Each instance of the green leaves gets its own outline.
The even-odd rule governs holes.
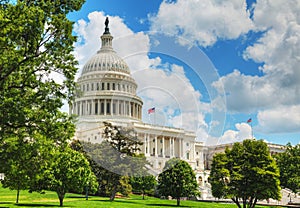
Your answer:
[[[71,1],[38,1],[27,0],[23,1],[18,1],[14,4],[2,1],[0,5],[0,107],[3,111],[0,115],[0,129],[1,127],[0,140],[10,136],[17,136],[19,127],[25,127],[29,132],[40,131],[43,135],[49,132],[45,125],[41,128],[42,123],[46,121],[48,127],[52,129],[53,125],[56,126],[56,121],[65,120],[69,120],[67,114],[63,115],[59,111],[63,104],[64,100],[72,101],[73,93],[75,88],[74,77],[77,70],[76,67],[77,61],[72,53],[73,49],[73,44],[77,38],[72,35],[72,23],[66,17],[68,12],[80,9],[84,1],[77,0]]]
[[[190,165],[186,162],[182,160],[175,158],[173,158],[166,162],[162,173],[159,174],[158,179],[158,189],[160,194],[164,196],[172,196],[172,197],[177,199],[177,205],[181,204],[180,203],[180,197],[187,197],[194,196],[198,194],[197,189],[198,186],[196,180],[195,174]]]
[[[300,191],[300,144],[293,146],[291,144],[287,144],[286,151],[275,156],[277,164],[280,170],[280,178],[281,184],[284,188],[288,188],[292,190],[295,194],[296,193]]]
[[[216,154],[213,158],[212,167],[210,177],[210,182],[212,186],[212,190],[213,196],[220,198],[232,198],[235,203],[239,204],[238,199],[242,199],[244,206],[249,205],[249,207],[254,207],[257,200],[272,198],[275,199],[280,199],[279,171],[274,160],[271,156],[267,145],[262,141],[248,140],[244,140],[243,143],[235,143],[231,149],[226,149],[225,153]]]

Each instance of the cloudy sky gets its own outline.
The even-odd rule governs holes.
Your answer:
[[[69,19],[75,22],[74,27],[74,34],[79,37],[75,47],[75,54],[79,61],[79,69],[100,47],[100,37],[104,31],[105,16],[110,18],[110,32],[114,37],[113,46],[115,50],[129,65],[132,75],[138,84],[138,95],[144,100],[143,111],[143,122],[183,128],[196,132],[198,140],[210,144],[234,142],[253,137],[280,144],[285,144],[289,142],[296,144],[300,142],[300,12],[300,1],[296,0],[245,0],[179,0],[175,1],[143,0],[87,0],[81,11],[69,15]],[[147,110],[153,107],[157,108],[155,114],[147,114]]]

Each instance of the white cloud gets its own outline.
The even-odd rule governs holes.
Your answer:
[[[225,131],[223,135],[219,138],[218,142],[219,144],[230,143],[238,142],[243,141],[243,140],[252,138],[252,133],[251,126],[246,123],[237,123],[236,125],[235,123],[236,130],[229,130]]]
[[[282,131],[291,133],[294,132],[299,132],[300,126],[300,105],[294,105],[292,106],[283,106],[258,112],[258,120],[260,124],[259,128],[257,130],[264,133],[264,132],[271,133],[281,133]]]
[[[151,18],[152,24],[152,30],[170,34],[173,36],[179,36],[190,41],[198,43],[203,46],[211,46],[219,39],[235,39],[241,35],[246,33],[253,27],[251,19],[249,17],[249,11],[246,10],[246,4],[244,1],[236,0],[226,0],[222,1],[216,0],[192,0],[188,1],[184,0],[178,0],[174,2],[163,1],[156,16]]]
[[[253,60],[264,65],[259,69],[264,73],[261,77],[256,76],[244,75],[237,70],[220,78],[220,80],[214,83],[214,87],[219,88],[224,87],[227,97],[227,110],[232,113],[254,113],[258,112],[258,124],[257,129],[265,133],[288,133],[300,130],[299,125],[300,115],[295,110],[299,110],[300,100],[300,72],[299,68],[300,62],[300,1],[287,1],[273,0],[267,1],[258,0],[253,9],[253,22],[256,31],[266,31],[254,44],[247,47],[244,53],[244,58]]]

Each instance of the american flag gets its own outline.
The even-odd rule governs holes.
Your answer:
[[[155,113],[155,107],[148,109],[148,114]]]

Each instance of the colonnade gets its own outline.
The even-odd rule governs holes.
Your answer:
[[[136,118],[141,119],[142,115],[142,105],[136,102],[114,99],[89,99],[91,100],[76,101],[73,105],[73,113],[79,116],[90,115],[111,115],[124,116],[128,116]]]
[[[184,157],[183,144],[183,138],[164,136],[160,136],[149,134],[144,134],[144,141],[143,150],[146,156],[150,156],[167,158],[171,158],[176,157],[180,158]]]

